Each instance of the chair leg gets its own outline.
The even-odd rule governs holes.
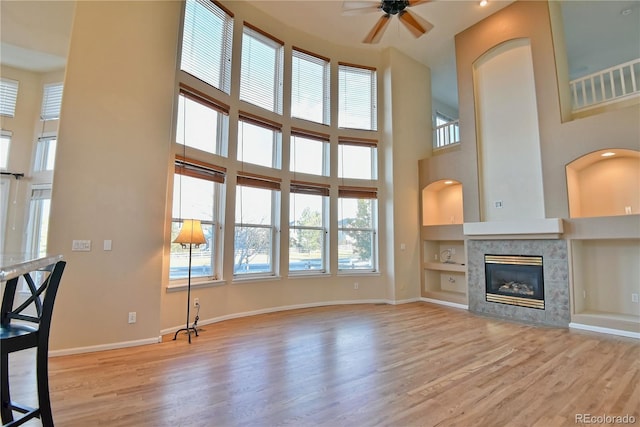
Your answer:
[[[48,368],[48,345],[42,345],[38,347],[37,356],[37,383],[40,417],[43,427],[52,427],[54,426],[49,393]]]
[[[8,362],[9,354],[3,352],[0,356],[0,377],[1,415],[2,423],[7,424],[13,420],[13,416],[11,402],[9,387],[9,369]]]

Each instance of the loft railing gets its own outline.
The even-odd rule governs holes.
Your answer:
[[[640,93],[640,58],[570,81],[572,97],[572,103],[574,112],[600,105],[639,95]]]
[[[434,130],[433,147],[437,149],[449,146],[460,142],[459,121],[455,120],[438,126]]]

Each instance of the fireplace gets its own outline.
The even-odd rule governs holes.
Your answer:
[[[485,266],[486,301],[490,302],[513,305],[544,310],[545,306],[544,293],[543,262],[542,256],[522,255],[491,255],[487,254],[484,256]]]

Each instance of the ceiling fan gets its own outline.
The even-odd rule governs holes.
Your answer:
[[[416,39],[434,28],[432,24],[414,13],[410,12],[407,8],[431,1],[432,0],[385,0],[369,1],[345,0],[343,4],[343,14],[348,15],[353,15],[370,12],[376,10],[380,10],[384,13],[376,23],[362,42],[369,44],[378,43],[380,40],[393,15],[397,15],[400,20]]]

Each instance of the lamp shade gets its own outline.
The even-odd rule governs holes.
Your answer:
[[[180,232],[176,238],[172,243],[189,244],[202,244],[206,243],[206,239],[203,232],[200,220],[186,219],[183,222]]]

